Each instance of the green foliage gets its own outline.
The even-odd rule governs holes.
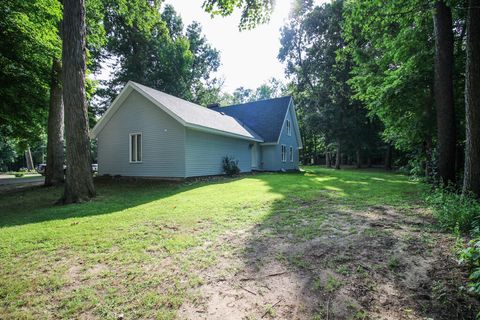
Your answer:
[[[241,18],[239,28],[242,29],[250,29],[254,27],[258,24],[267,22],[269,20],[270,14],[273,10],[275,4],[275,0],[207,0],[203,2],[203,8],[213,16],[217,15],[226,16],[231,15],[235,9],[241,9]]]
[[[292,92],[299,107],[300,123],[303,135],[307,137],[313,135],[315,139],[310,139],[312,149],[316,150],[319,140],[323,139],[323,146],[340,143],[343,152],[350,153],[360,150],[370,154],[377,149],[381,143],[378,138],[379,126],[374,119],[367,118],[367,112],[359,102],[352,99],[353,93],[348,84],[352,70],[353,60],[349,52],[345,50],[346,44],[342,31],[344,1],[337,0],[314,7],[311,1],[296,1],[289,23],[281,31],[281,47],[278,57],[281,61],[286,63],[286,73],[293,81]],[[310,148],[310,144],[306,144],[306,149]]]
[[[470,241],[468,247],[460,252],[460,257],[459,262],[466,265],[471,271],[469,278],[470,282],[469,285],[469,289],[476,294],[480,296],[480,237]]]
[[[236,160],[232,157],[228,156],[224,156],[222,160],[222,166],[225,173],[230,176],[236,175],[240,173],[240,169],[238,165],[238,160]]]
[[[444,187],[438,187],[431,191],[426,197],[426,201],[433,209],[434,214],[441,226],[451,231],[457,229],[463,232],[469,232],[474,230],[478,225],[480,214],[480,203],[473,197],[457,193],[453,189]]]
[[[24,176],[26,174],[22,172],[17,172],[13,175],[17,178],[19,178]]]
[[[34,0],[30,1],[16,0],[0,1],[0,135],[4,137],[32,140],[38,140],[39,133],[44,132],[47,117],[50,71],[53,56],[60,56],[60,40],[57,33],[57,26],[61,18],[61,6],[58,0]]]
[[[218,68],[220,64],[219,52],[210,45],[202,32],[200,24],[195,22],[188,26],[184,32],[181,17],[177,14],[172,6],[166,6],[162,12],[160,2],[136,1],[121,1],[105,0],[105,27],[107,36],[106,57],[118,61],[118,65],[113,74],[113,79],[107,82],[105,87],[98,91],[103,100],[96,113],[101,114],[125,84],[131,80],[188,100],[205,105],[217,101],[221,83],[211,76]]]

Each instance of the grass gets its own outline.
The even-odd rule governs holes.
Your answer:
[[[302,173],[288,174],[256,174],[238,178],[176,184],[152,181],[142,182],[96,181],[98,197],[91,202],[67,206],[53,205],[62,192],[59,188],[42,188],[0,195],[0,319],[66,318],[89,318],[115,319],[122,315],[128,318],[149,318],[172,319],[185,299],[191,298],[189,289],[201,285],[204,281],[194,272],[211,267],[215,262],[220,250],[214,245],[218,236],[231,230],[257,225],[272,234],[282,234],[300,242],[322,235],[321,226],[327,214],[339,206],[348,206],[360,209],[378,205],[387,205],[403,208],[411,207],[425,187],[398,174],[369,171],[337,171],[308,166]],[[303,260],[299,257],[294,262],[303,265]]]

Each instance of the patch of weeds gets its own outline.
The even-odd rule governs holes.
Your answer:
[[[268,305],[266,306],[265,315],[267,315],[273,318],[276,317],[277,312],[276,312],[275,308],[271,305]]]
[[[376,237],[381,235],[384,231],[380,229],[376,228],[367,228],[363,230],[364,235],[368,237]]]
[[[347,265],[341,265],[343,266],[339,266],[336,271],[340,274],[345,275],[349,275],[350,271]]]
[[[365,320],[369,319],[369,317],[368,313],[364,310],[363,309],[361,310],[356,311],[354,315],[353,315],[351,319],[354,320]]]
[[[367,278],[369,274],[367,270],[367,269],[362,266],[357,266],[356,271],[356,272],[359,276],[363,278]]]
[[[294,266],[301,269],[311,269],[311,263],[304,258],[302,254],[295,254],[297,255],[287,257],[289,263]]]
[[[448,294],[447,289],[445,285],[442,281],[434,281],[432,287],[432,297],[433,299],[438,301],[443,304],[444,303],[448,301]]]
[[[312,289],[313,291],[317,291],[321,290],[323,286],[322,285],[321,279],[317,278],[316,277],[313,281],[312,285]]]
[[[393,271],[397,271],[400,266],[400,262],[398,258],[393,256],[389,258],[387,264],[389,269]]]
[[[342,287],[343,286],[343,282],[339,279],[331,275],[328,275],[327,280],[325,287],[325,288],[328,293],[332,293],[336,291]]]

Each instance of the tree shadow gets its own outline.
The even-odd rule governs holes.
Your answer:
[[[372,318],[421,319],[425,318],[446,319],[474,319],[479,309],[479,302],[461,289],[465,282],[465,271],[458,266],[451,251],[452,240],[435,228],[431,216],[421,211],[416,202],[422,188],[403,176],[376,172],[340,171],[329,175],[327,170],[314,168],[295,176],[295,185],[282,184],[282,179],[271,179],[267,176],[257,177],[270,186],[272,192],[283,194],[283,199],[273,203],[267,216],[251,230],[242,243],[244,249],[238,256],[241,267],[235,278],[245,279],[240,284],[255,293],[262,292],[261,298],[244,293],[241,286],[239,292],[247,301],[250,296],[253,305],[244,304],[244,309],[255,309],[254,303],[268,307],[280,300],[274,309],[279,318],[297,318],[364,319]],[[263,309],[257,307],[257,315],[262,315]]]

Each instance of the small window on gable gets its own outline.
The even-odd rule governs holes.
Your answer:
[[[282,162],[286,162],[287,157],[286,152],[287,154],[287,149],[286,145],[281,145],[281,160]]]
[[[290,136],[291,136],[291,121],[287,119],[286,122],[286,127],[287,135]]]
[[[290,158],[290,162],[293,162],[294,160],[293,148],[291,145],[289,149],[290,153],[289,154]]]
[[[142,134],[140,133],[134,133],[130,134],[130,162],[133,163],[137,163],[142,162]]]

